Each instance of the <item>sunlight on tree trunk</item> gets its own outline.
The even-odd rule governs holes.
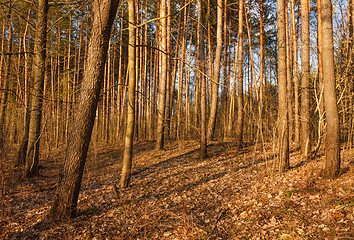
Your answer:
[[[120,0],[94,0],[92,4],[94,14],[92,27],[90,44],[88,49],[86,65],[83,80],[81,87],[79,101],[76,112],[66,151],[64,162],[64,168],[61,173],[57,188],[55,199],[49,212],[49,217],[56,219],[64,219],[70,217],[75,217],[77,212],[77,203],[85,164],[95,118],[99,96],[103,83],[103,76],[111,30]]]

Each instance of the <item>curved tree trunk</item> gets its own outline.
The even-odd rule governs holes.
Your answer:
[[[213,82],[211,83],[212,87],[211,99],[211,103],[210,115],[208,125],[208,132],[207,137],[208,139],[212,139],[214,135],[215,128],[216,116],[218,101],[219,78],[220,76],[220,66],[222,47],[222,27],[223,23],[222,18],[222,0],[218,0],[217,3],[217,40],[216,53],[214,61],[214,72]]]
[[[56,219],[62,219],[76,216],[77,202],[82,179],[85,162],[93,128],[99,96],[102,87],[104,68],[107,57],[108,44],[112,27],[120,0],[93,0],[93,21],[91,33],[91,41],[88,50],[86,65],[83,80],[81,87],[79,101],[76,111],[72,128],[69,139],[64,162],[64,168],[61,172],[54,202],[49,212],[49,217]]]
[[[37,176],[39,173],[38,168],[39,152],[39,148],[41,125],[42,112],[43,100],[43,96],[45,73],[46,46],[47,34],[47,22],[48,4],[48,0],[39,0],[37,7],[37,17],[34,49],[33,76],[32,80],[33,85],[31,101],[30,108],[30,114],[29,133],[27,150],[25,164],[25,173],[26,177]]]
[[[128,0],[129,22],[129,35],[128,58],[128,69],[129,80],[128,101],[128,107],[127,126],[125,140],[125,146],[123,160],[123,164],[120,182],[120,187],[125,188],[129,186],[131,176],[132,156],[133,142],[135,119],[135,99],[136,77],[136,71],[135,66],[136,66],[135,43],[135,11],[135,7],[134,0]]]
[[[340,139],[339,120],[336,93],[336,84],[335,77],[334,56],[333,35],[332,12],[332,2],[329,0],[321,0],[322,16],[323,58],[323,71],[324,93],[324,101],[326,116],[327,127],[326,142],[326,159],[324,171],[324,176],[328,178],[337,178],[340,172]]]
[[[278,133],[279,141],[279,147],[278,170],[283,171],[289,169],[289,140],[288,123],[288,119],[287,92],[287,66],[286,35],[286,22],[287,20],[285,16],[286,7],[285,0],[277,0],[277,9],[278,31],[278,100],[279,108],[278,106],[279,129]]]

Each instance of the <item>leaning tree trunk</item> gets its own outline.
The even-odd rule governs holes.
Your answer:
[[[332,18],[332,2],[329,0],[321,0],[322,18],[322,30],[323,50],[322,54],[324,60],[323,63],[323,72],[324,94],[324,103],[326,115],[327,128],[326,141],[326,159],[324,171],[324,176],[328,178],[337,178],[340,172],[340,139],[339,120],[336,93],[335,68],[334,63],[333,29]]]
[[[54,202],[49,212],[49,218],[62,219],[76,216],[77,202],[82,179],[85,162],[93,128],[100,91],[104,80],[103,76],[111,30],[120,0],[93,0],[93,21],[91,33],[91,41],[88,50],[86,65],[84,72],[83,81],[81,87],[79,101],[73,123],[66,151],[64,163],[64,168],[61,172]]]
[[[43,100],[43,96],[45,73],[46,46],[47,34],[47,22],[48,4],[48,0],[39,0],[37,8],[37,17],[34,49],[33,76],[32,80],[33,85],[31,102],[30,107],[30,118],[29,131],[28,144],[26,156],[25,161],[25,173],[26,177],[31,177],[39,175],[38,165],[39,153],[39,148],[41,125],[42,112]]]
[[[288,126],[287,87],[287,67],[286,60],[287,56],[286,45],[286,20],[285,15],[286,7],[285,0],[277,0],[277,7],[278,29],[278,100],[279,108],[278,106],[279,129],[278,133],[279,141],[279,149],[278,170],[283,171],[289,169],[289,137]]]
[[[220,76],[220,66],[222,47],[222,23],[223,25],[222,16],[222,0],[218,0],[217,3],[217,42],[215,59],[214,72],[213,80],[211,84],[212,88],[211,99],[210,118],[209,116],[208,129],[207,138],[212,139],[214,135],[216,116],[218,101],[219,78]]]
[[[129,79],[128,102],[128,107],[127,126],[125,140],[125,145],[122,170],[120,182],[120,187],[124,188],[128,187],[130,180],[131,175],[132,157],[133,141],[135,122],[135,99],[136,77],[136,72],[135,65],[136,67],[135,50],[135,14],[135,7],[134,0],[128,0],[129,22],[129,35],[128,58],[128,75]]]

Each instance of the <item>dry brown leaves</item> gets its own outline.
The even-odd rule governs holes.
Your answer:
[[[146,141],[135,144],[132,185],[129,189],[117,191],[112,187],[118,182],[122,157],[122,148],[118,146],[91,147],[78,204],[80,214],[76,219],[60,222],[51,222],[45,219],[54,194],[57,175],[62,163],[62,152],[54,152],[46,159],[40,160],[43,167],[40,177],[27,181],[20,180],[21,170],[11,168],[11,158],[6,162],[4,195],[2,201],[1,237],[7,239],[354,239],[354,188],[353,183],[354,151],[342,151],[343,173],[337,180],[326,180],[320,177],[324,159],[320,157],[303,163],[298,152],[291,153],[291,164],[294,168],[283,174],[273,172],[274,156],[270,148],[265,151],[252,146],[237,151],[232,142],[214,143],[208,147],[209,159],[199,160],[198,144],[192,141],[176,142],[169,143],[164,151],[155,151],[153,142]]]

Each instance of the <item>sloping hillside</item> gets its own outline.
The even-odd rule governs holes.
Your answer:
[[[292,169],[284,174],[280,174],[274,171],[274,154],[271,146],[265,149],[257,149],[257,146],[250,145],[237,152],[232,142],[214,142],[208,147],[209,159],[199,160],[198,143],[190,141],[168,143],[164,151],[154,151],[154,142],[138,142],[135,147],[132,185],[130,189],[120,191],[113,187],[118,181],[120,172],[122,153],[122,146],[91,147],[90,152],[79,199],[79,216],[75,219],[62,222],[49,222],[45,217],[55,193],[55,187],[58,173],[62,163],[63,152],[54,152],[46,159],[42,160],[41,176],[29,181],[24,181],[19,177],[21,169],[12,169],[10,156],[5,165],[5,185],[2,209],[1,236],[6,239],[173,239],[354,239],[354,187],[353,183],[354,151],[343,151],[342,175],[336,180],[326,180],[321,178],[324,158],[320,156],[307,162],[302,161],[298,151],[293,151],[290,158]]]

